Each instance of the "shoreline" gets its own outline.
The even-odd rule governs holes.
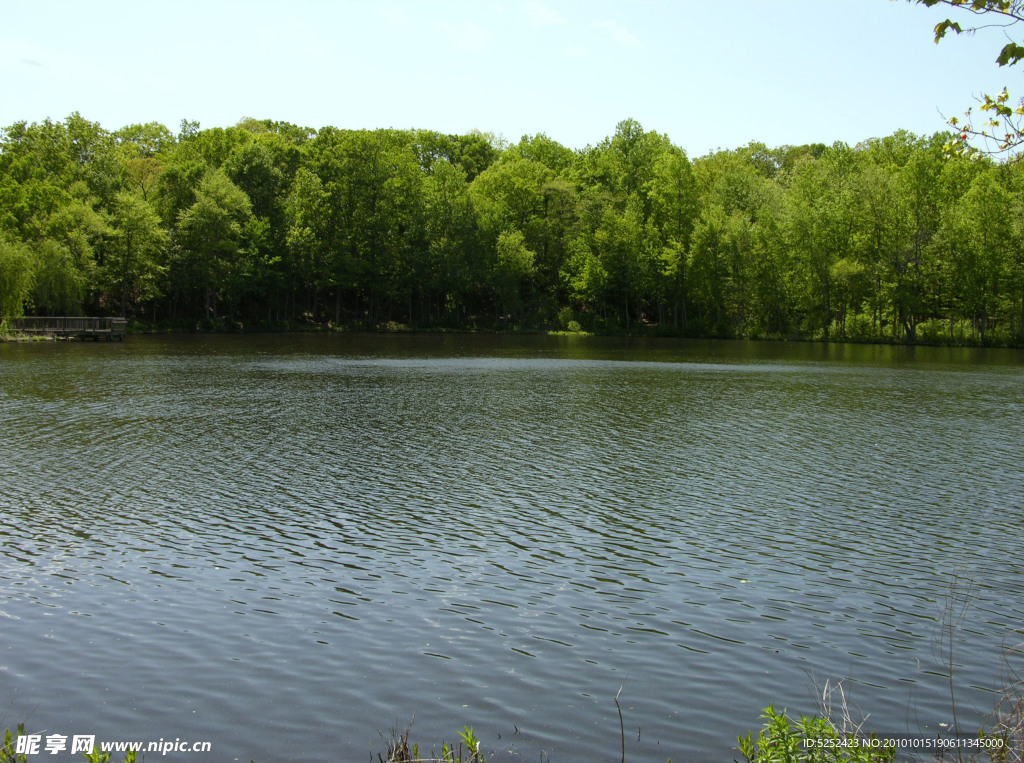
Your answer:
[[[214,336],[222,335],[299,334],[389,334],[424,335],[554,336],[571,338],[670,339],[731,342],[749,341],[762,343],[847,345],[866,346],[939,347],[973,349],[995,349],[1024,350],[1024,342],[1009,343],[1005,341],[919,340],[913,342],[888,338],[855,339],[851,338],[825,338],[804,336],[727,336],[689,335],[672,331],[651,330],[625,333],[609,332],[572,331],[554,329],[488,329],[472,327],[412,327],[394,322],[374,327],[355,325],[311,324],[300,326],[281,324],[252,327],[222,323],[218,326],[196,326],[192,328],[165,325],[137,324],[127,332],[127,336],[196,335]],[[84,341],[83,338],[48,335],[31,335],[5,329],[0,332],[0,343],[25,343],[59,341]]]

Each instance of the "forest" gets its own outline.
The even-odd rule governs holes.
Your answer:
[[[559,330],[711,337],[1011,345],[1024,344],[1024,167],[947,151],[952,135],[919,136],[903,131],[851,145],[747,146],[692,159],[668,138],[627,118],[600,144],[573,151],[540,133],[512,143],[482,132],[454,136],[427,130],[310,128],[247,117],[233,127],[206,129],[184,120],[177,135],[159,122],[108,130],[76,113],[61,122],[15,123],[0,132],[0,319],[29,315],[123,315],[138,328],[191,330],[366,329]]]

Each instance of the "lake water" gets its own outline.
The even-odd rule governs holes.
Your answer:
[[[954,637],[956,698],[961,725],[976,729],[994,705],[1006,648],[1024,641],[1024,353],[1011,351],[556,337],[348,335],[272,335],[239,337],[130,337],[125,343],[0,344],[0,721],[52,734],[95,734],[98,740],[209,740],[213,753],[165,756],[167,760],[356,761],[385,748],[378,733],[409,725],[422,751],[471,724],[494,760],[617,761],[621,736],[614,698],[621,689],[628,761],[733,760],[737,735],[760,726],[759,714],[770,702],[802,714],[816,711],[816,687],[843,678],[848,698],[878,733],[938,734],[952,719],[942,620],[969,585],[968,606]]]

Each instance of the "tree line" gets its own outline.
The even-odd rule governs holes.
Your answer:
[[[859,143],[770,147],[757,143],[692,159],[669,138],[626,119],[599,145],[573,151],[540,133],[510,144],[484,133],[449,135],[427,130],[315,130],[272,120],[244,119],[235,127],[206,129],[184,121],[177,135],[161,124],[132,125],[111,132],[75,113],[62,122],[16,123],[0,133],[0,318],[32,314],[120,314],[142,323],[186,328],[324,326],[579,330],[695,336],[808,338],[834,340],[1020,344],[1024,339],[1024,168],[1018,163],[949,154],[949,134],[921,137],[904,131]]]

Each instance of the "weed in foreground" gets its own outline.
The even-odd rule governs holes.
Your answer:
[[[28,763],[28,756],[17,752],[16,738],[25,735],[24,724],[19,724],[16,730],[17,734],[13,734],[9,728],[4,731],[2,748],[0,746],[0,763]],[[111,763],[111,753],[95,750],[91,753],[83,753],[84,759],[89,763]],[[127,751],[122,763],[144,763],[144,756],[138,756],[135,751]]]
[[[1024,658],[1024,643],[1005,649],[1004,658],[1007,670],[1000,699],[995,709],[991,733],[992,737],[1001,740],[1002,745],[992,756],[993,763],[1024,763],[1024,673],[1014,665],[1012,658]]]
[[[890,763],[895,760],[895,751],[889,747],[883,747],[874,735],[863,739],[851,734],[842,733],[829,720],[816,716],[811,717],[801,716],[799,723],[790,719],[785,710],[778,714],[773,706],[769,706],[760,717],[767,720],[755,740],[750,732],[744,737],[738,738],[740,752],[749,763]]]
[[[385,754],[378,753],[378,763],[486,763],[480,740],[476,737],[472,727],[466,726],[459,734],[461,741],[457,746],[442,742],[440,758],[432,754],[429,758],[420,757],[418,743],[410,746],[409,739],[411,725],[400,735],[392,728],[391,733],[391,740],[386,740],[387,750]]]
[[[4,731],[3,738],[3,745],[0,749],[0,763],[27,763],[27,756],[17,754],[16,749],[15,738],[9,728]],[[17,728],[17,736],[24,736],[24,724],[19,724]]]

